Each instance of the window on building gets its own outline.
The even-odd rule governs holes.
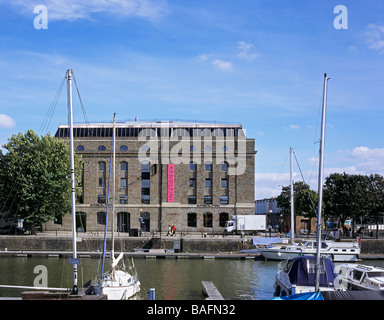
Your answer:
[[[189,187],[194,188],[196,187],[196,179],[194,178],[190,178],[189,181]]]
[[[221,188],[228,188],[228,179],[221,179]]]
[[[85,147],[81,145],[79,145],[76,147],[76,151],[84,151],[85,149]]]
[[[101,225],[105,225],[106,223],[106,213],[104,212],[97,212],[97,224]]]
[[[227,204],[229,203],[228,196],[229,195],[223,195],[221,196],[220,197],[220,204]]]
[[[142,179],[150,179],[150,163],[146,161],[143,161],[141,167],[141,175]]]
[[[125,178],[121,178],[120,188],[121,187],[122,188],[126,188],[127,186],[127,179]]]
[[[128,166],[127,162],[123,161],[122,163],[121,161],[121,170],[127,170],[127,164]]]
[[[192,162],[190,162],[189,169],[191,171],[195,172],[196,170],[196,163]]]
[[[98,195],[97,199],[97,203],[104,204],[106,203],[106,196],[102,195]]]
[[[99,177],[99,187],[105,187],[105,180],[102,176],[100,179]]]
[[[86,220],[87,214],[83,212],[76,212],[75,217],[76,215],[76,231],[79,232],[86,232]]]
[[[212,186],[212,180],[210,179],[205,179],[205,187],[207,188],[211,188]]]
[[[148,212],[142,212],[140,215],[140,228],[145,232],[149,232],[150,230],[150,213]]]
[[[106,163],[102,161],[98,163],[99,170],[105,170],[106,166]]]
[[[219,216],[219,227],[225,227],[226,220],[227,222],[229,219],[229,214],[224,212],[225,213],[220,213]]]
[[[197,227],[197,217],[196,213],[192,212],[191,212],[187,214],[187,226],[190,227]]]
[[[212,196],[210,195],[205,195],[204,198],[204,204],[212,204]]]
[[[190,146],[190,151],[196,151],[196,147],[194,146]]]
[[[122,204],[128,204],[128,199],[127,195],[120,195],[119,198],[119,203]]]
[[[141,203],[144,204],[150,204],[150,195],[148,194],[142,194],[148,191],[144,190],[142,192],[141,199]]]
[[[120,145],[120,151],[128,151],[128,147],[126,145],[122,145],[121,147]]]
[[[150,163],[147,161],[143,161],[141,165],[141,203],[145,204],[149,204],[150,202]]]
[[[213,220],[212,213],[204,213],[203,220],[204,225],[202,226],[206,227],[211,228],[213,227]]]
[[[98,147],[98,151],[106,151],[106,147],[103,145],[101,145]]]
[[[228,151],[228,147],[226,146],[224,146],[220,149],[222,149],[222,151]]]
[[[211,172],[212,170],[212,163],[205,163],[205,171]]]
[[[223,171],[227,171],[228,169],[228,163],[227,162],[223,162],[221,165],[221,170]]]
[[[194,195],[189,195],[188,198],[188,204],[196,204],[197,202],[196,200],[196,196]]]

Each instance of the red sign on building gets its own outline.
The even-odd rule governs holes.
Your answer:
[[[174,194],[175,188],[174,190],[175,184],[175,165],[173,164],[168,164],[168,196],[167,201],[170,202],[174,202]]]

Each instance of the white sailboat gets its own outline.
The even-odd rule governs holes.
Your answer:
[[[114,114],[113,125],[113,135],[112,139],[113,143],[112,157],[111,161],[112,169],[112,186],[113,184],[112,193],[112,232],[111,267],[111,271],[104,274],[104,262],[106,250],[107,220],[108,222],[109,195],[108,197],[107,210],[104,244],[103,257],[102,278],[100,281],[101,292],[107,296],[109,300],[128,300],[140,291],[140,282],[137,277],[137,274],[133,275],[125,271],[124,260],[124,253],[120,253],[118,257],[115,259],[114,244],[115,204],[115,132],[116,114]],[[117,268],[121,260],[122,269]]]

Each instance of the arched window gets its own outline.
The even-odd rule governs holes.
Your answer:
[[[128,147],[125,145],[123,145],[120,147],[120,151],[128,151]]]
[[[84,151],[85,150],[84,146],[80,145],[79,144],[76,148],[76,151]]]
[[[76,215],[76,231],[79,232],[86,232],[86,220],[87,214],[84,212],[76,212],[75,217]]]
[[[219,226],[221,227],[225,227],[226,220],[227,222],[229,219],[229,214],[225,212],[223,212],[219,214]]]
[[[141,212],[140,217],[141,219],[140,226],[142,230],[142,231],[149,232],[150,230],[150,213],[148,212]]]
[[[106,147],[103,145],[101,145],[98,147],[98,151],[106,151]]]
[[[204,213],[203,218],[204,223],[204,227],[212,228],[213,226],[213,218],[212,213],[206,212],[208,213]]]
[[[122,171],[127,170],[128,166],[128,163],[126,161],[122,161],[124,162],[121,162],[121,169]]]

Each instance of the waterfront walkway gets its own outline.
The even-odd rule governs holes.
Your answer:
[[[147,250],[139,250],[132,252],[124,252],[124,255],[128,257],[139,258],[145,258],[149,259],[153,258],[177,259],[236,259],[263,260],[264,258],[255,250],[244,250],[237,252],[219,252],[215,253],[209,252],[194,253],[174,252],[174,250],[164,249],[151,249]],[[0,256],[30,257],[35,256],[46,257],[50,258],[73,257],[73,251],[59,251],[37,250],[12,250],[14,251],[6,250],[0,250]],[[76,253],[79,258],[102,257],[102,251],[81,251]],[[360,259],[365,260],[384,260],[384,253],[382,254],[360,254]],[[121,252],[116,252],[117,256]]]

